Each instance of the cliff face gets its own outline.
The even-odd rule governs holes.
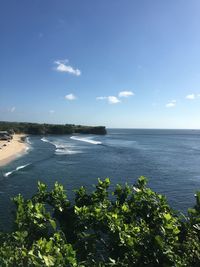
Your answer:
[[[103,135],[107,133],[105,127],[103,126],[94,126],[96,127],[90,126],[77,125],[69,124],[62,125],[58,124],[48,124],[28,123],[8,122],[0,122],[0,131],[2,131],[7,130],[5,131],[11,130],[16,133],[22,133],[39,135],[50,134],[71,134],[75,133],[90,134],[96,134]]]

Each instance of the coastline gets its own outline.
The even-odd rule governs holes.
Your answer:
[[[17,156],[21,155],[25,153],[27,148],[27,144],[24,140],[27,135],[23,134],[14,134],[13,137],[13,139],[9,141],[0,141],[0,167],[6,165],[17,158]]]

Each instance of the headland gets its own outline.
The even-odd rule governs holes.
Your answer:
[[[16,133],[30,134],[37,135],[57,134],[61,135],[62,134],[71,134],[75,133],[88,134],[93,134],[104,135],[106,134],[106,130],[105,126],[87,126],[83,125],[67,124],[45,124],[47,123],[41,124],[37,123],[17,122],[12,122],[0,121],[0,131],[10,131]]]

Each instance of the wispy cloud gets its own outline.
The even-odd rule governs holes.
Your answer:
[[[195,94],[190,94],[185,97],[185,98],[189,100],[194,100],[196,98]]]
[[[115,96],[99,96],[101,97],[96,97],[97,100],[107,100],[109,104],[115,104],[120,103],[120,100]]]
[[[134,96],[134,93],[131,91],[123,91],[119,92],[118,96],[121,97],[127,97]]]
[[[58,60],[54,62],[57,66],[56,67],[56,71],[61,72],[68,73],[76,76],[80,76],[81,75],[81,71],[78,69],[73,68],[73,67],[66,63],[68,63],[68,60]]]
[[[108,102],[111,104],[116,104],[120,102],[120,100],[115,96],[108,96]]]
[[[75,95],[71,93],[71,94],[66,95],[65,98],[67,100],[73,101],[74,100],[77,98]]]
[[[166,104],[167,109],[168,108],[172,108],[176,106],[176,102],[178,101],[174,100],[171,100],[170,102]]]
[[[107,97],[100,96],[95,98],[97,99],[95,100],[103,100],[107,99]]]
[[[16,109],[16,107],[14,105],[11,109],[10,107],[10,112],[13,113]]]
[[[53,110],[49,110],[50,115],[51,114],[55,113],[55,111]]]
[[[131,96],[134,96],[134,93],[131,91],[122,91],[118,93],[118,96],[102,96],[96,97],[96,100],[105,100],[110,104],[116,104],[121,102],[122,101],[118,98],[127,98]]]

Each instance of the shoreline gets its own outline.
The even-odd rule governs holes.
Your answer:
[[[13,137],[13,139],[9,141],[1,141],[0,139],[0,167],[2,167],[6,165],[17,158],[19,156],[24,154],[25,153],[28,146],[26,142],[24,140],[27,135],[25,134],[14,134]]]

